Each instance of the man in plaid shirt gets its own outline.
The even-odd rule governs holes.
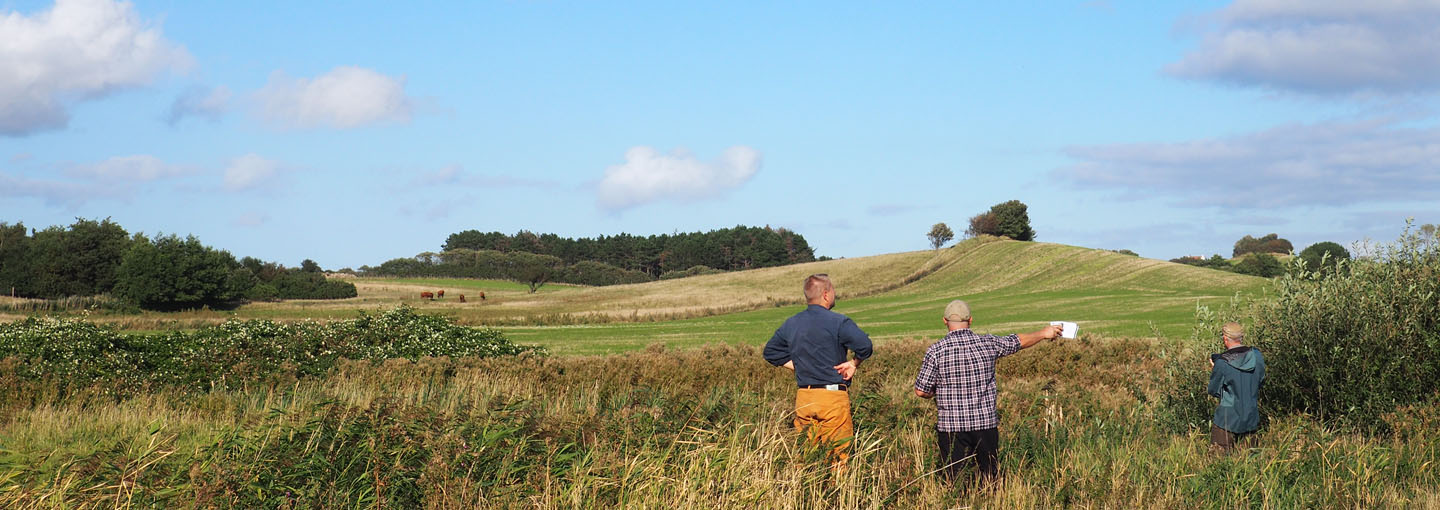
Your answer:
[[[976,334],[970,329],[973,321],[968,304],[960,300],[955,300],[947,305],[943,319],[949,333],[927,350],[914,385],[916,395],[922,398],[934,398],[938,409],[937,436],[941,462],[947,479],[953,479],[972,459],[986,480],[993,480],[998,473],[998,422],[995,365],[998,359],[1060,335],[1062,327],[1054,324],[1032,333],[1013,334],[1000,337]]]

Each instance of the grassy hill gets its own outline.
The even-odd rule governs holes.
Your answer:
[[[673,321],[579,325],[506,327],[515,341],[545,345],[558,353],[600,353],[639,348],[654,343],[683,347],[717,343],[762,344],[785,318],[802,308],[798,298],[802,276],[816,272],[828,272],[836,282],[841,299],[835,310],[848,315],[877,340],[937,337],[941,332],[940,312],[950,299],[965,299],[971,303],[978,331],[998,333],[1033,330],[1053,319],[1080,322],[1083,333],[1111,336],[1144,337],[1189,335],[1196,303],[1218,304],[1237,294],[1258,295],[1264,279],[1078,247],[985,238],[968,240],[945,250],[886,255],[631,286],[633,291],[663,284],[685,284],[696,296],[729,295],[747,287],[763,295],[776,306],[752,311]]]

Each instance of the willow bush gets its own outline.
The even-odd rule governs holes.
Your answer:
[[[1408,228],[1396,242],[1377,247],[1373,256],[1308,270],[1297,260],[1293,271],[1273,282],[1273,298],[1255,302],[1250,309],[1250,342],[1265,352],[1270,376],[1262,391],[1262,405],[1280,412],[1302,412],[1324,421],[1382,433],[1390,427],[1383,418],[1398,407],[1431,400],[1440,392],[1440,245],[1434,237],[1418,235]]]
[[[1408,228],[1396,242],[1377,246],[1369,257],[1312,264],[1298,258],[1291,261],[1287,272],[1273,281],[1262,298],[1246,301],[1237,296],[1228,305],[1215,308],[1197,306],[1194,334],[1187,340],[1170,342],[1160,355],[1166,362],[1159,376],[1167,423],[1176,427],[1206,427],[1216,401],[1205,392],[1210,371],[1206,355],[1223,350],[1219,330],[1224,321],[1237,321],[1248,327],[1245,343],[1261,349],[1267,362],[1267,378],[1261,389],[1262,428],[1268,417],[1298,413],[1313,416],[1323,424],[1382,434],[1392,430],[1397,409],[1440,400],[1440,242],[1433,236],[1414,233]]]

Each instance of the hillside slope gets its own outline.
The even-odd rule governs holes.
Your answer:
[[[835,310],[851,317],[876,339],[927,338],[942,334],[941,311],[950,299],[966,299],[973,307],[977,331],[1003,333],[1033,330],[1053,319],[1080,322],[1083,333],[1132,337],[1189,335],[1196,303],[1220,304],[1237,294],[1258,295],[1265,283],[1264,279],[1072,246],[986,238],[969,240],[936,252],[918,252],[794,266],[782,276],[757,271],[698,278],[687,282],[698,296],[728,295],[715,289],[753,288],[791,303],[744,312],[665,322],[608,324],[601,326],[507,327],[517,341],[545,344],[560,353],[597,353],[638,348],[653,343],[682,346],[716,343],[762,344],[785,317],[799,310],[800,278],[811,272],[828,272],[836,281],[842,296]],[[729,278],[726,286],[714,285],[719,277]],[[655,284],[636,285],[638,291]]]

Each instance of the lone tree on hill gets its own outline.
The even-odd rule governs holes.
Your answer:
[[[954,238],[954,232],[945,223],[941,222],[932,226],[927,236],[933,249],[938,249],[946,243]]]
[[[1033,241],[1036,234],[1030,224],[1026,205],[1018,200],[1011,200],[994,205],[985,213],[972,217],[966,235],[972,237],[983,234],[1007,237],[1018,241]]]
[[[1238,257],[1251,253],[1286,254],[1292,253],[1294,249],[1290,241],[1279,237],[1273,232],[1257,239],[1247,235],[1236,242],[1231,257]]]
[[[1351,254],[1342,246],[1334,242],[1325,241],[1313,244],[1300,252],[1299,256],[1305,263],[1307,269],[1311,271],[1317,271],[1324,267],[1333,267],[1341,260],[1347,260],[1351,258]]]

